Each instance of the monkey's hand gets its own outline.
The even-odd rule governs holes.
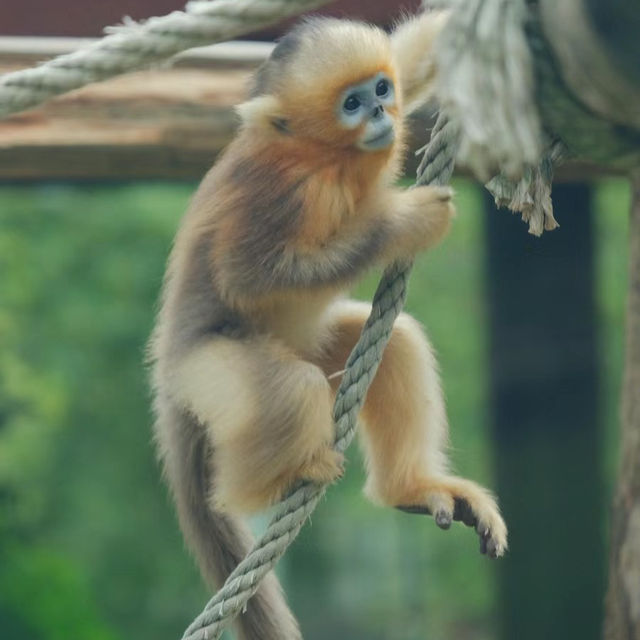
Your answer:
[[[332,483],[341,477],[344,471],[344,457],[342,453],[336,451],[327,444],[318,449],[308,461],[304,463],[299,470],[298,474],[301,479],[324,484]]]
[[[414,214],[416,218],[416,223],[420,225],[422,243],[420,248],[425,249],[435,245],[448,233],[452,220],[456,214],[452,199],[454,194],[452,189],[447,186],[420,186],[406,192],[413,200],[412,204],[415,209]]]
[[[446,234],[451,226],[451,222],[456,212],[452,201],[453,193],[451,187],[433,186],[422,186],[403,191],[394,191],[390,209],[390,221],[392,228],[392,236],[389,246],[390,258],[405,257],[411,257],[420,251],[431,247],[438,243]]]
[[[453,521],[460,521],[476,530],[480,538],[480,552],[494,558],[502,556],[507,548],[507,529],[494,498],[488,491],[471,481],[453,476],[444,476],[420,482],[419,492],[413,496],[409,504],[403,504],[397,507],[405,512],[433,515],[437,525],[443,529],[448,529]]]

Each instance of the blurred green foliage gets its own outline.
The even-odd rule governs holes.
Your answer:
[[[144,354],[171,239],[194,185],[145,183],[132,185],[72,185],[2,186],[0,194],[0,634],[5,640],[108,640],[177,638],[205,601],[207,595],[185,550],[153,454]],[[331,637],[374,640],[479,639],[495,637],[497,611],[494,566],[477,553],[476,537],[459,525],[444,534],[430,520],[373,507],[361,497],[362,467],[354,446],[345,480],[331,490],[279,567],[290,599],[309,640]],[[463,182],[457,184],[460,215],[447,242],[418,260],[412,279],[408,309],[426,325],[439,354],[452,427],[452,456],[459,471],[491,486],[491,445],[487,433],[486,314],[484,294],[481,197],[477,188]],[[614,472],[617,398],[621,371],[623,299],[625,289],[628,188],[620,181],[607,181],[597,190],[598,307],[605,396],[603,419],[609,435],[606,453],[608,479]],[[358,290],[358,296],[369,300],[378,277],[374,273]]]

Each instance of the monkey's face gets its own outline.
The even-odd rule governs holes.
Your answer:
[[[350,149],[360,152],[389,154],[402,135],[401,108],[401,97],[393,69],[386,61],[374,60],[372,64],[362,64],[355,70],[351,68],[352,62],[341,70],[336,64],[326,66],[303,78],[301,74],[292,77],[289,84],[278,98],[282,109],[282,119],[291,134],[301,140],[310,140],[341,153]]]
[[[392,145],[395,139],[394,115],[396,110],[396,96],[394,84],[389,75],[382,71],[362,82],[350,85],[341,92],[335,106],[335,115],[341,127],[356,134],[355,145],[358,149],[367,152],[373,152],[388,148]]]
[[[280,43],[256,77],[254,89],[255,98],[240,108],[244,120],[268,124],[267,132],[277,131],[284,141],[314,145],[317,154],[325,150],[332,152],[326,157],[332,162],[341,157],[352,159],[351,151],[387,157],[403,138],[402,93],[396,77],[389,37],[381,29],[358,23],[325,18],[319,18],[303,23]]]

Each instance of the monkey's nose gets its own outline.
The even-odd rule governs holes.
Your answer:
[[[381,117],[384,112],[384,108],[382,105],[378,105],[373,109],[372,116],[373,118],[377,118]]]

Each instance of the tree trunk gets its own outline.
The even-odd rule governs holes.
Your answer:
[[[606,640],[640,640],[640,173],[634,181],[630,231],[630,252],[629,289],[627,307],[626,363],[623,387],[621,449],[622,457],[617,489],[613,507],[613,518],[611,536],[609,588],[606,600],[606,613],[604,635]]]

